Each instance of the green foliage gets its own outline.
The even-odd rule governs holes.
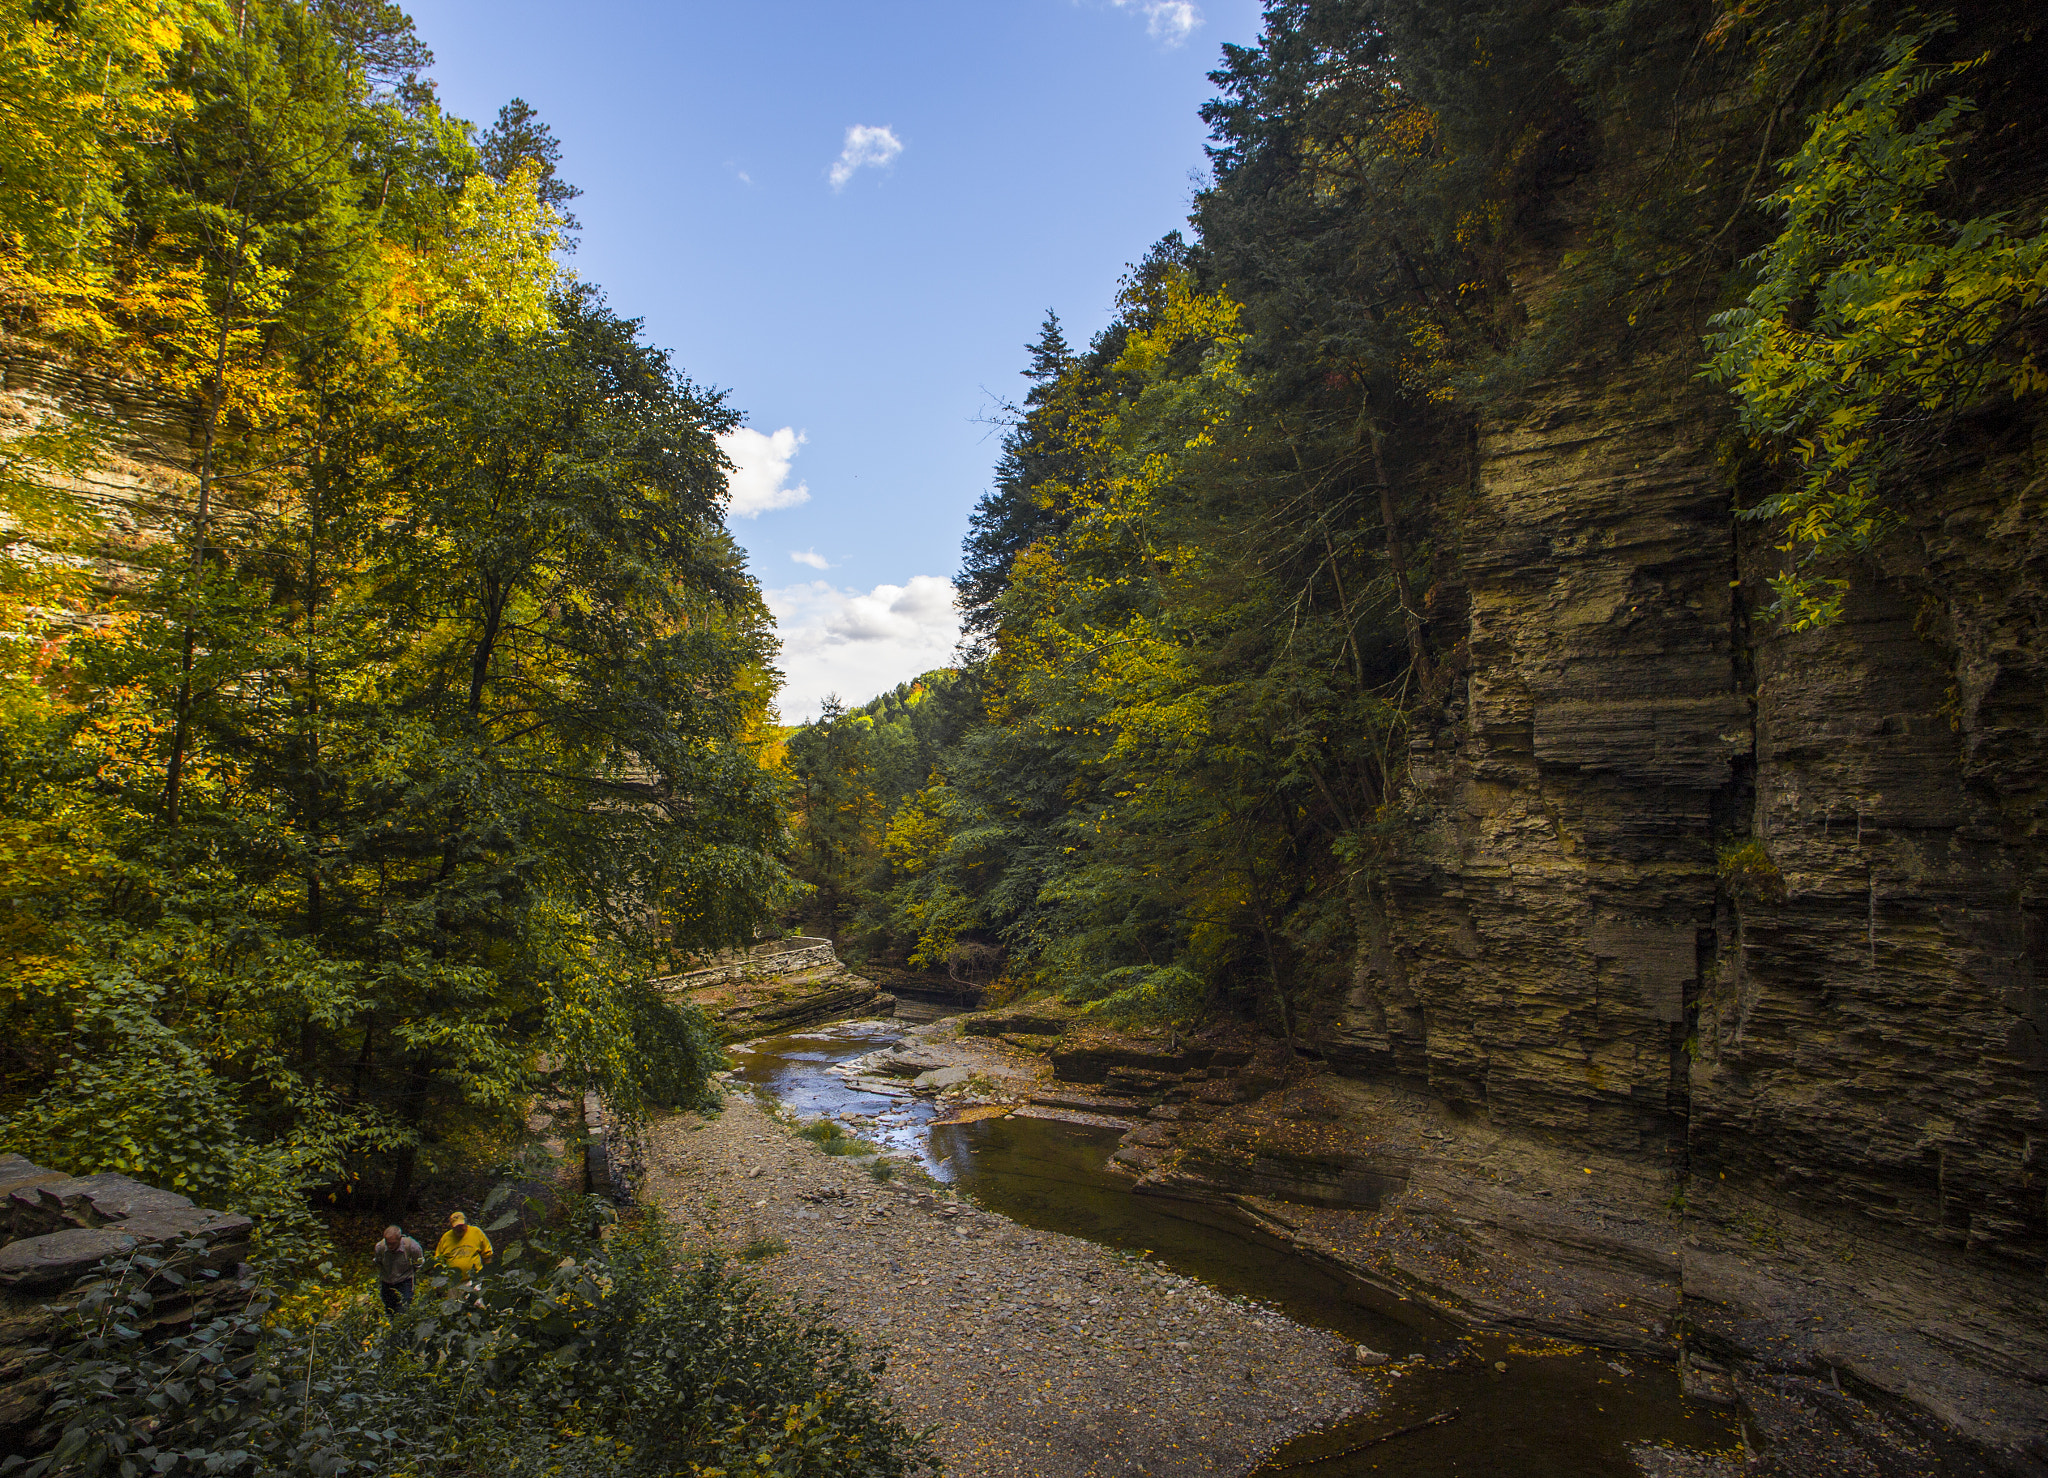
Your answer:
[[[188,503],[162,540],[97,527],[59,486],[105,452],[107,427],[57,416],[0,446],[0,504],[13,520],[0,669],[0,1082],[11,1141],[70,1171],[116,1168],[258,1216],[266,1253],[305,1258],[308,1196],[368,1192],[401,1204],[451,1143],[521,1110],[545,1052],[629,1119],[649,1105],[701,1103],[720,1057],[704,1021],[645,990],[675,951],[747,941],[791,891],[775,784],[760,763],[775,647],[768,615],[722,523],[725,465],[715,438],[737,418],[556,264],[570,188],[553,176],[553,136],[522,104],[477,145],[413,74],[428,58],[392,4],[130,5],[96,0],[0,12],[9,127],[0,148],[0,299],[18,327],[193,408],[196,465]],[[106,586],[45,571],[125,569]]]
[[[646,1055],[645,1100],[652,1106],[716,1111],[721,1099],[711,1076],[728,1065],[719,1035],[701,1011],[681,1008],[644,987],[629,994],[628,1005],[631,1020],[627,1035],[636,1050]]]
[[[1743,304],[1716,317],[1706,375],[1734,391],[1742,430],[1787,472],[1786,483],[1747,512],[1782,528],[1790,566],[1774,578],[1775,612],[1790,631],[1826,626],[1839,620],[1849,580],[1839,570],[1910,515],[1911,472],[1956,417],[1995,396],[2016,400],[2048,390],[2039,355],[2044,293],[2048,293],[2048,229],[2025,235],[1999,214],[1953,220],[1935,204],[1953,166],[1954,132],[1973,104],[1953,94],[1928,108],[1925,99],[1972,64],[1934,65],[1922,59],[1926,35],[1907,35],[1889,42],[1881,64],[1817,117],[1801,147],[1779,166],[1786,183],[1760,203],[1781,218],[1781,232],[1749,262],[1757,280]]]
[[[836,1120],[822,1118],[807,1122],[797,1130],[799,1136],[812,1142],[821,1152],[831,1156],[858,1157],[875,1154],[875,1146],[850,1133]]]
[[[1923,61],[1925,37],[1886,41],[1886,17],[1869,5],[1553,6],[1514,0],[1273,0],[1257,46],[1226,46],[1210,105],[1213,181],[1196,199],[1194,241],[1169,235],[1126,275],[1110,327],[1079,349],[1050,314],[1032,345],[993,486],[975,511],[959,579],[977,709],[914,786],[867,788],[829,814],[804,801],[820,895],[918,966],[953,962],[962,941],[1005,946],[1004,988],[1048,989],[1117,1019],[1187,1021],[1220,1009],[1251,1014],[1287,1036],[1323,1030],[1387,914],[1385,891],[1417,824],[1402,791],[1410,748],[1454,745],[1468,654],[1460,524],[1479,478],[1481,425],[1515,425],[1523,393],[1547,373],[1588,374],[1706,323],[1709,305],[1746,295],[1707,341],[1744,431],[1792,476],[1748,513],[1788,531],[1779,610],[1796,626],[1835,618],[1838,564],[1905,516],[1912,477],[1957,418],[2036,396],[2048,236],[2012,214],[1962,209],[1954,164],[1966,142],[2017,150],[2031,120],[2008,59],[2003,117],[1962,141],[1969,104],[1936,93],[1970,65]],[[862,774],[864,730],[837,714],[812,737],[807,774]],[[1722,858],[1729,893],[1752,903],[1783,896],[1774,866],[1736,851]],[[1751,205],[1776,163],[1775,241],[1760,242]]]
[[[1122,1023],[1193,1022],[1201,1017],[1210,988],[1198,973],[1182,965],[1162,966],[1126,966],[1103,972],[1099,984],[1110,992],[1089,1002],[1084,1009]]]
[[[882,902],[889,883],[884,864],[905,798],[927,786],[942,755],[974,717],[978,692],[971,677],[947,669],[927,673],[852,711],[829,699],[819,720],[800,726],[788,738],[784,764],[790,777],[793,871],[815,891],[805,908],[818,927],[836,931],[852,927],[861,946],[917,939],[922,932],[914,920],[906,921],[903,901]]]
[[[1716,851],[1716,873],[1722,890],[1739,904],[1776,906],[1785,903],[1787,893],[1783,875],[1764,843],[1760,839],[1748,838],[1726,843]]]
[[[874,1379],[876,1367],[850,1339],[809,1313],[792,1314],[765,1289],[708,1259],[684,1263],[665,1227],[650,1221],[599,1244],[512,1244],[472,1290],[443,1276],[423,1280],[415,1304],[385,1332],[381,1314],[365,1299],[334,1321],[307,1325],[276,1318],[265,1290],[251,1284],[217,1305],[226,1311],[164,1340],[145,1335],[154,1294],[185,1275],[147,1255],[113,1264],[67,1319],[67,1332],[51,1354],[56,1445],[38,1457],[13,1456],[1,1470],[27,1478],[105,1472],[268,1474],[323,1478],[346,1473],[665,1475],[684,1472],[771,1472],[797,1478],[888,1478],[938,1471],[929,1451],[891,1412]]]

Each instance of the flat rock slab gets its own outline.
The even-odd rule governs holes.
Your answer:
[[[77,1225],[92,1226],[128,1219],[144,1213],[192,1211],[195,1203],[183,1195],[150,1187],[121,1174],[103,1173],[40,1184],[33,1189],[44,1207],[59,1212]]]
[[[104,1257],[125,1255],[137,1245],[137,1237],[115,1228],[72,1228],[15,1241],[0,1249],[0,1287],[28,1290],[67,1285],[92,1272]]]
[[[253,1221],[247,1216],[190,1207],[143,1212],[102,1229],[129,1233],[144,1243],[202,1240],[212,1248],[245,1242],[253,1232]]]
[[[935,1426],[934,1442],[949,1478],[1093,1478],[1242,1473],[1276,1445],[1367,1406],[1369,1397],[1347,1372],[1348,1344],[1255,1304],[1229,1299],[1153,1265],[1076,1238],[1029,1229],[922,1184],[878,1183],[846,1159],[823,1155],[747,1097],[734,1096],[713,1119],[684,1113],[659,1122],[650,1132],[647,1193],[697,1246],[731,1252],[776,1237],[790,1250],[752,1265],[764,1282],[796,1299],[823,1304],[832,1320],[887,1356],[883,1385],[910,1427]]]
[[[1013,1011],[964,1016],[961,1020],[961,1029],[964,1035],[998,1037],[1012,1035],[1059,1036],[1073,1023],[1066,1017],[1042,1013]]]

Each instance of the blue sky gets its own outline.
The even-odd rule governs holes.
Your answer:
[[[1204,157],[1199,109],[1222,42],[1251,43],[1260,22],[1256,0],[982,0],[867,4],[821,0],[555,5],[489,0],[416,0],[408,7],[437,57],[434,73],[449,108],[486,125],[506,98],[524,96],[557,131],[584,231],[573,265],[699,382],[727,388],[750,429],[728,447],[742,464],[731,522],[777,615],[785,643],[784,718],[809,718],[828,690],[854,703],[948,658],[956,632],[948,587],[971,508],[988,486],[1001,432],[989,424],[1000,399],[1020,396],[1024,348],[1052,306],[1078,346],[1106,322],[1120,272],[1164,232],[1182,226]]]

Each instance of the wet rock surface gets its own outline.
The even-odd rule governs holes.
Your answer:
[[[2042,1290],[2016,1281],[1999,1296],[1996,1270],[1960,1277],[1905,1239],[1890,1246],[1712,1188],[1723,1209],[1711,1220],[1691,1210],[1670,1169],[1618,1148],[1589,1148],[1504,1127],[1397,1083],[1360,1082],[1230,1025],[1190,1038],[1110,1032],[1081,1018],[1048,1051],[1027,1051],[1013,1034],[974,1034],[896,1049],[978,1064],[980,1094],[1013,1104],[1126,1127],[1113,1161],[1133,1177],[1133,1191],[1229,1202],[1298,1249],[1483,1328],[1524,1332],[1681,1361],[1691,1396],[1735,1408],[1756,1440],[1756,1473],[1853,1472],[1896,1476],[2042,1471],[2048,1404],[2042,1388]],[[1112,1067],[1149,1062],[1113,1080]]]
[[[699,1246],[775,1251],[754,1263],[761,1278],[795,1297],[814,1301],[889,1356],[885,1384],[912,1426],[934,1423],[948,1474],[987,1477],[1243,1472],[1278,1443],[1365,1405],[1346,1341],[1087,1241],[1021,1227],[921,1182],[879,1183],[853,1159],[822,1154],[748,1097],[733,1096],[720,1116],[678,1115],[653,1127],[647,1193]]]

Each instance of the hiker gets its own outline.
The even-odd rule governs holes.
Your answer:
[[[373,1258],[377,1266],[380,1293],[387,1314],[394,1315],[410,1304],[414,1296],[415,1278],[425,1259],[423,1248],[417,1241],[406,1235],[400,1227],[393,1225],[386,1228],[381,1239],[373,1247]]]
[[[494,1250],[486,1234],[480,1229],[469,1225],[463,1213],[455,1212],[449,1215],[448,1229],[438,1241],[435,1257],[473,1280],[480,1273],[485,1262],[493,1258]]]

